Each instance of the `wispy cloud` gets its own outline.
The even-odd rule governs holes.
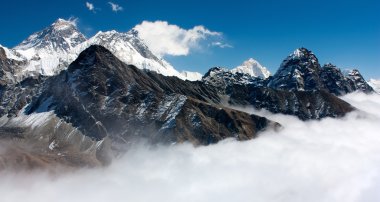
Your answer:
[[[86,1],[86,6],[89,11],[95,12],[95,8],[93,3],[87,2]]]
[[[218,42],[213,42],[209,45],[213,47],[226,48],[233,48],[233,46],[227,43],[222,43],[224,42],[216,41]]]
[[[138,31],[139,35],[153,52],[160,56],[170,55],[175,56],[188,55],[192,49],[197,49],[201,48],[200,42],[206,40],[211,37],[218,37],[222,36],[222,33],[213,31],[211,31],[205,27],[200,25],[194,27],[190,29],[185,29],[180,27],[176,25],[170,24],[165,21],[157,21],[153,22],[145,21],[133,28]]]
[[[113,12],[116,12],[124,10],[123,9],[123,7],[121,7],[121,6],[117,4],[112,2],[107,2],[109,3],[111,7]]]

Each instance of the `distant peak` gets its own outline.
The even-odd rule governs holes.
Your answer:
[[[290,64],[296,61],[300,60],[304,61],[308,61],[311,63],[319,66],[318,60],[314,53],[311,51],[303,47],[299,48],[298,48],[295,50],[282,62],[281,67],[286,66],[290,63]]]
[[[258,63],[258,61],[252,58],[249,58],[248,60],[243,63],[252,63],[250,64],[254,63]]]
[[[256,60],[252,58],[249,58],[249,59],[243,62],[243,64],[231,70],[232,73],[240,73],[247,74],[254,77],[259,77],[265,79],[269,77],[271,75],[269,71]]]

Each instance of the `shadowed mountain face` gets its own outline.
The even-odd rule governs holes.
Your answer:
[[[233,85],[227,91],[230,96],[229,103],[235,105],[251,105],[258,109],[265,109],[273,113],[279,113],[291,115],[295,115],[302,120],[319,119],[327,117],[342,117],[347,113],[352,111],[355,109],[350,104],[342,100],[330,93],[324,90],[308,91],[288,91],[280,90],[264,87],[257,87],[253,85]]]
[[[294,91],[302,91],[325,90],[338,96],[353,92],[358,90],[367,93],[373,92],[373,90],[367,83],[357,69],[355,70],[348,71],[345,75],[335,66],[331,64],[327,64],[321,67],[316,56],[310,51],[304,48],[298,49],[284,60],[279,69],[273,77],[269,79],[268,87],[279,90]]]
[[[284,90],[303,91],[307,91],[319,89],[323,89],[323,85],[319,77],[321,68],[317,58],[312,52],[304,48],[301,48],[294,51],[294,53],[287,57],[282,63],[279,69],[273,76],[268,85],[268,87],[275,89]]]
[[[213,88],[198,82],[184,81],[174,77],[165,77],[151,72],[147,73],[136,68],[125,64],[120,61],[106,49],[100,46],[92,46],[81,53],[77,60],[70,65],[67,71],[62,71],[59,75],[49,78],[41,87],[40,93],[27,108],[26,113],[30,114],[44,112],[53,110],[56,115],[80,130],[85,135],[99,141],[106,137],[110,137],[116,142],[129,142],[135,138],[147,138],[155,142],[163,142],[167,143],[189,141],[195,144],[210,144],[229,137],[233,137],[244,140],[254,138],[259,131],[264,129],[268,126],[276,127],[276,124],[264,118],[225,108],[218,105],[219,96]]]

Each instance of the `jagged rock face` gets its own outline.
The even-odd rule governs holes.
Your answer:
[[[251,105],[258,109],[266,109],[271,112],[294,115],[302,120],[319,119],[327,117],[342,117],[347,113],[353,111],[354,107],[330,93],[326,91],[286,91],[263,87],[257,87],[253,85],[236,85],[231,87],[229,102],[230,104],[247,105]]]
[[[233,110],[223,107],[217,107],[213,105],[190,98],[185,104],[183,109],[179,114],[177,118],[177,123],[178,127],[174,128],[174,134],[178,134],[181,141],[187,141],[196,142],[200,144],[206,145],[211,143],[215,143],[226,138],[232,137],[241,140],[248,140],[256,137],[258,133],[266,128],[277,128],[281,126],[278,123],[270,122],[265,118],[253,115],[250,115],[239,111]]]
[[[357,90],[361,91],[365,93],[369,93],[374,92],[373,88],[369,85],[357,69],[353,69],[355,70],[351,70],[347,72],[346,73],[346,78],[347,78],[352,81],[352,82],[354,86],[355,90]]]
[[[295,51],[283,61],[278,71],[273,76],[268,85],[270,88],[286,90],[297,91],[305,91],[319,89],[323,89],[323,84],[319,78],[321,68],[317,58],[312,52],[304,48],[300,48]]]
[[[358,70],[349,70],[344,73],[339,69],[335,66],[331,64],[326,64],[322,69],[320,77],[326,89],[330,92],[336,95],[342,95],[356,91],[360,91],[366,93],[371,93],[375,91],[372,88],[365,80]]]
[[[46,78],[42,76],[37,76],[35,77],[29,77],[18,83],[13,84],[9,84],[0,88],[0,99],[1,103],[0,110],[0,117],[5,115],[8,117],[15,117],[19,111],[29,103],[30,103],[32,99],[38,92],[40,86]]]
[[[67,71],[63,71],[57,76],[49,78],[43,86],[40,95],[34,99],[26,111],[29,114],[53,110],[56,115],[80,130],[83,134],[96,140],[101,140],[106,137],[110,137],[115,142],[128,142],[137,137],[147,138],[154,141],[171,142],[191,141],[196,144],[206,144],[215,142],[228,137],[237,137],[241,139],[247,139],[255,137],[259,131],[269,126],[276,127],[274,123],[264,118],[253,116],[233,110],[221,108],[214,104],[205,103],[205,101],[215,103],[219,100],[217,93],[210,87],[199,82],[184,81],[174,77],[164,77],[155,73],[146,73],[133,66],[128,66],[119,60],[106,49],[100,46],[92,46],[81,53],[77,60],[70,65]],[[214,135],[208,132],[215,132],[217,125],[223,134]],[[243,128],[248,122],[252,126]]]
[[[5,85],[13,83],[15,83],[17,80],[16,74],[22,70],[21,67],[25,65],[26,63],[26,61],[21,61],[10,58],[9,59],[6,53],[8,51],[5,47],[1,47],[0,45],[0,85],[4,86]]]
[[[3,87],[7,85],[7,80],[3,78],[6,76],[6,71],[8,70],[9,72],[9,67],[7,63],[7,57],[5,53],[5,50],[4,49],[0,47],[0,78],[1,78],[0,82],[0,86]]]
[[[35,95],[39,85],[45,79],[41,76],[30,77],[17,83],[17,78],[15,78],[14,73],[19,70],[18,67],[24,64],[19,61],[7,58],[6,53],[4,49],[0,47],[0,105],[0,117],[6,115],[9,117],[15,116],[16,113],[28,103],[29,103],[34,95]]]
[[[315,55],[310,51],[304,48],[298,49],[284,60],[276,74],[268,79],[268,87],[279,90],[296,91],[302,91],[325,90],[338,96],[353,92],[358,90],[367,93],[373,92],[373,90],[364,79],[357,69],[350,71],[345,75],[335,66],[331,64],[325,64],[322,69]]]
[[[228,87],[233,85],[236,84],[253,84],[257,86],[264,86],[266,85],[265,80],[259,77],[254,77],[248,74],[245,74],[237,72],[233,72],[221,67],[215,67],[213,68],[212,68],[203,76],[202,81],[206,84],[216,87],[221,94],[225,94]]]
[[[343,95],[348,93],[353,92],[357,89],[354,82],[344,76],[340,69],[338,69],[335,65],[329,64],[325,64],[327,65],[324,65],[321,72],[320,77],[322,81],[329,92],[339,96],[339,95]]]
[[[310,50],[303,48],[297,50],[284,60],[280,68],[274,76],[264,80],[255,78],[245,74],[234,74],[227,70],[222,68],[211,68],[203,78],[202,81],[217,88],[219,93],[227,95],[229,104],[251,105],[258,109],[265,109],[275,113],[280,113],[294,115],[303,120],[315,119],[319,119],[327,117],[339,117],[355,109],[347,103],[331,94],[342,95],[357,90],[356,82],[361,81],[357,75],[357,81],[344,77],[341,71],[331,64],[326,65],[321,68],[315,55]]]
[[[265,109],[275,113],[280,113],[294,115],[303,120],[315,119],[319,119],[327,117],[340,117],[354,109],[349,104],[330,94],[340,95],[352,92],[356,89],[352,81],[344,77],[341,72],[332,65],[319,69],[320,68],[316,58],[310,51],[303,50],[300,52],[296,52],[284,62],[284,66],[293,70],[307,68],[303,72],[310,72],[302,74],[307,76],[300,77],[298,81],[292,80],[296,77],[286,74],[286,77],[279,77],[285,69],[279,71],[274,76],[264,80],[255,78],[245,74],[233,74],[228,70],[221,68],[211,68],[203,78],[203,82],[216,88],[221,95],[228,95],[228,101],[230,104],[247,105],[251,105],[258,109]],[[283,82],[278,89],[273,87],[274,81]],[[310,84],[304,85],[306,80]],[[306,85],[309,90],[305,90]],[[301,90],[297,87],[302,87]],[[301,65],[306,64],[306,66]]]

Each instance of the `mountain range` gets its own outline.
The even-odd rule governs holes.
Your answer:
[[[234,138],[238,140],[247,140],[257,137],[263,130],[279,130],[287,125],[266,118],[232,109],[231,105],[246,106],[294,116],[302,120],[316,120],[328,117],[339,118],[356,109],[348,103],[336,97],[356,91],[373,94],[374,89],[368,84],[358,70],[342,71],[332,64],[321,65],[313,52],[304,48],[297,49],[283,60],[277,72],[273,75],[257,61],[250,59],[232,70],[220,67],[212,67],[203,77],[198,73],[187,72],[179,73],[168,62],[155,56],[138,36],[135,29],[123,34],[115,31],[100,32],[89,39],[79,32],[73,22],[59,19],[50,26],[34,34],[13,49],[0,47],[0,140],[12,142],[12,149],[10,155],[2,158],[3,165],[15,163],[14,159],[23,158],[26,165],[36,167],[58,163],[68,166],[93,166],[110,164],[111,157],[126,150],[130,144],[142,139],[153,144],[175,144],[189,141],[195,145],[209,145],[227,138]]]

